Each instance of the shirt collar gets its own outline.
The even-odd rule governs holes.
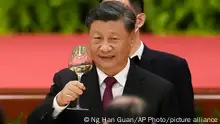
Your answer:
[[[129,57],[132,58],[136,56],[138,56],[139,59],[141,59],[142,54],[144,50],[144,45],[142,41],[141,44],[135,53],[131,56]]]
[[[124,69],[119,72],[119,73],[114,76],[114,77],[118,82],[118,83],[124,87],[126,82],[127,76],[129,71],[130,65],[130,60],[129,58],[127,64]],[[99,83],[101,86],[103,82],[104,84],[104,80],[109,76],[107,75],[99,69],[97,67],[97,71],[99,80]]]

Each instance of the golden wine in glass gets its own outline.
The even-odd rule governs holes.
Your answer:
[[[92,68],[92,60],[89,54],[88,47],[86,46],[76,46],[74,47],[73,48],[70,56],[70,60],[68,65],[70,70],[74,71],[76,73],[78,77],[78,81],[82,83],[84,82],[81,82],[81,78],[84,73],[91,70]],[[69,110],[89,110],[85,108],[81,108],[80,106],[79,99],[78,97],[76,107],[71,108],[71,107],[66,108]]]

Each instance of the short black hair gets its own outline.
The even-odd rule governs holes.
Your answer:
[[[114,21],[123,20],[124,24],[125,27],[128,32],[132,32],[135,28],[136,19],[136,15],[129,7],[124,5],[123,3],[116,1],[106,1],[101,3],[95,8],[89,11],[89,12],[86,18],[85,22],[86,26],[90,29],[90,27],[93,22],[93,21],[98,20],[107,22],[108,21]]]
[[[135,12],[139,14],[139,13],[143,13],[144,11],[144,0],[128,0],[131,6],[132,6],[132,10],[133,8]],[[100,4],[103,0],[99,0]]]

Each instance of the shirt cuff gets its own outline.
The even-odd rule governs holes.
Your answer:
[[[53,101],[53,106],[54,110],[52,115],[54,119],[55,118],[60,114],[58,113],[60,113],[69,105],[63,106],[59,106],[56,99],[57,99],[57,95],[56,95]]]

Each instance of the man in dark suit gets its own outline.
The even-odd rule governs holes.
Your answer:
[[[130,54],[130,56],[134,62],[142,68],[160,76],[171,82],[174,86],[178,96],[180,111],[180,117],[185,118],[194,118],[195,116],[194,101],[194,96],[192,84],[191,79],[191,74],[186,60],[182,58],[175,55],[164,52],[159,51],[148,48],[140,39],[139,35],[139,31],[137,31],[137,33],[135,37],[136,44],[134,45]],[[144,24],[145,23],[144,4],[144,0],[116,0],[122,2],[129,6],[132,10],[136,12],[137,15],[136,28],[137,29],[141,28]],[[103,1],[112,1],[110,0],[100,0]]]
[[[76,74],[69,69],[64,69],[55,74],[54,79],[54,84],[51,86],[50,91],[46,98],[28,117],[27,124],[81,124],[85,121],[92,123],[91,120],[83,120],[86,118],[83,117],[98,117],[103,116],[103,111],[111,100],[116,96],[127,95],[133,95],[144,99],[148,104],[150,109],[149,112],[149,117],[156,118],[162,117],[167,119],[169,117],[179,117],[178,110],[177,100],[173,89],[173,85],[164,79],[154,74],[137,67],[128,57],[131,49],[134,42],[136,17],[133,11],[132,11],[121,2],[110,1],[102,3],[98,6],[90,11],[86,19],[86,24],[89,29],[89,48],[91,56],[94,62],[94,65],[91,71],[86,72],[82,77],[80,82],[78,82]],[[82,108],[88,108],[90,111],[75,111],[67,109],[70,105],[71,101],[75,102],[80,95],[80,104]]]

